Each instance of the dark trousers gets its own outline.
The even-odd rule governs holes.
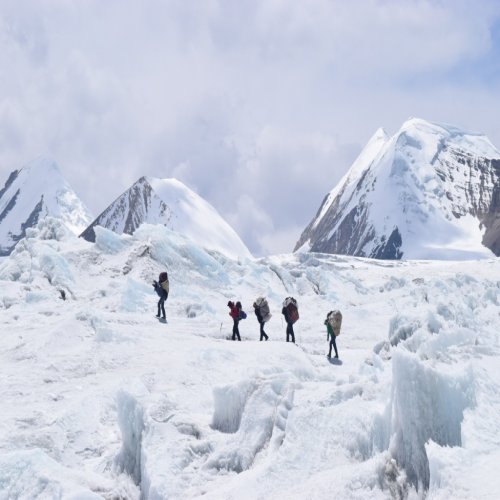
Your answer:
[[[166,300],[168,297],[168,295],[161,297],[158,302],[158,309],[157,316],[160,317],[160,311],[162,314],[162,316],[165,320],[166,316],[164,304]]]
[[[331,336],[330,337],[329,352],[328,356],[331,357],[332,346],[334,347],[335,353],[335,357],[338,358],[338,353],[336,344],[335,335]]]
[[[264,328],[264,322],[262,321],[263,322],[259,322],[260,326],[260,341],[267,340],[268,340],[268,335],[265,333]]]
[[[295,343],[295,339],[293,327],[293,323],[289,322],[287,322],[286,337],[286,341],[288,342],[290,341],[289,338],[291,335],[291,340],[294,344]]]
[[[239,342],[241,340],[239,332],[239,320],[234,318],[233,319],[234,323],[233,325],[232,340],[235,341],[237,336]]]

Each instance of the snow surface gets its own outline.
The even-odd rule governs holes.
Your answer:
[[[39,219],[48,216],[59,217],[74,234],[79,234],[91,221],[93,217],[63,177],[58,165],[52,160],[41,157],[29,163],[17,172],[17,176],[13,182],[0,197],[0,212],[3,216],[0,221],[0,252],[13,246],[23,231],[23,226],[29,219],[37,204],[41,203]]]
[[[499,333],[500,271],[498,259],[462,262],[404,261],[392,262],[306,253],[239,261],[205,249],[163,226],[143,225],[130,237],[99,228],[95,245],[72,236],[58,220],[46,218],[21,241],[10,256],[0,259],[0,344],[2,420],[0,427],[0,498],[126,499],[203,498],[212,499],[407,498],[497,498],[500,482],[497,471],[500,454],[500,337]],[[253,313],[240,323],[242,342],[228,342],[232,324],[226,304],[229,299],[241,300],[248,313],[257,296],[267,296],[274,317],[265,325],[271,341],[258,343],[259,329]],[[323,319],[334,307],[343,311],[343,329],[337,341],[341,361],[331,364],[325,356],[328,347]],[[169,272],[171,293],[166,304],[168,324],[155,320],[157,298],[150,283],[165,267]],[[295,326],[297,345],[285,342],[285,330],[280,313],[282,300],[291,294],[298,299],[300,319]]]

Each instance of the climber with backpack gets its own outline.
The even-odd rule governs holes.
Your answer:
[[[268,303],[266,299],[262,297],[256,299],[253,305],[256,316],[260,326],[260,341],[269,339],[268,335],[264,332],[264,325],[271,317]]]
[[[342,315],[340,311],[336,310],[329,312],[324,322],[327,328],[327,340],[329,340],[329,353],[326,357],[331,358],[331,353],[333,345],[335,352],[335,358],[339,359],[338,358],[338,352],[336,344],[336,338],[340,333],[341,326],[342,322]]]
[[[286,333],[286,342],[290,342],[289,337],[291,337],[291,341],[295,344],[295,338],[294,334],[293,325],[299,318],[297,301],[292,297],[287,297],[283,303],[282,313],[284,316],[287,324]]]
[[[155,291],[160,298],[158,302],[158,308],[156,317],[166,322],[166,317],[164,304],[168,297],[169,291],[169,287],[168,272],[161,272],[158,281],[153,281],[153,286]]]
[[[239,342],[241,339],[239,332],[239,321],[242,319],[246,319],[247,315],[242,309],[242,305],[239,301],[235,303],[230,300],[227,305],[231,309],[229,314],[233,319],[233,325],[232,340],[235,341],[237,336]]]

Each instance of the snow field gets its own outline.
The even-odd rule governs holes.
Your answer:
[[[5,381],[1,387],[3,418],[0,428],[0,498],[255,498],[331,498],[333,490],[339,498],[379,498],[415,496],[466,498],[491,495],[498,490],[500,480],[492,472],[499,457],[500,372],[498,368],[500,275],[496,260],[477,262],[373,262],[361,259],[313,254],[275,256],[263,259],[234,261],[214,251],[206,251],[165,228],[143,225],[131,238],[98,229],[96,246],[60,233],[55,221],[47,220],[20,243],[10,257],[0,260],[0,356]],[[328,363],[324,317],[334,307],[344,312],[343,330],[337,341],[342,365]],[[169,270],[171,292],[167,304],[167,325],[156,322],[156,296],[150,284],[165,267]],[[298,298],[300,319],[295,326],[297,346],[285,342],[285,327],[281,319],[281,301],[290,294]],[[267,297],[274,317],[265,325],[271,341],[258,343],[258,326],[250,304],[260,295]],[[239,323],[243,342],[227,342],[232,326],[226,305],[229,299],[241,300],[249,318]],[[60,289],[66,291],[67,301],[60,299]]]

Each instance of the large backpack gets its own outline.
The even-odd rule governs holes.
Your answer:
[[[159,280],[158,280],[160,285],[167,293],[168,295],[169,291],[169,286],[168,273],[166,272],[161,272],[159,276]]]
[[[288,317],[292,324],[296,322],[299,318],[298,307],[297,300],[292,297],[287,297],[284,301],[282,306],[286,309]]]
[[[268,322],[270,319],[272,315],[271,316],[269,305],[267,301],[264,297],[260,297],[256,299],[255,304],[256,304],[263,322]]]
[[[334,310],[329,312],[327,316],[327,320],[330,325],[332,328],[335,335],[337,337],[340,333],[342,322],[342,315],[340,311],[338,310]]]

